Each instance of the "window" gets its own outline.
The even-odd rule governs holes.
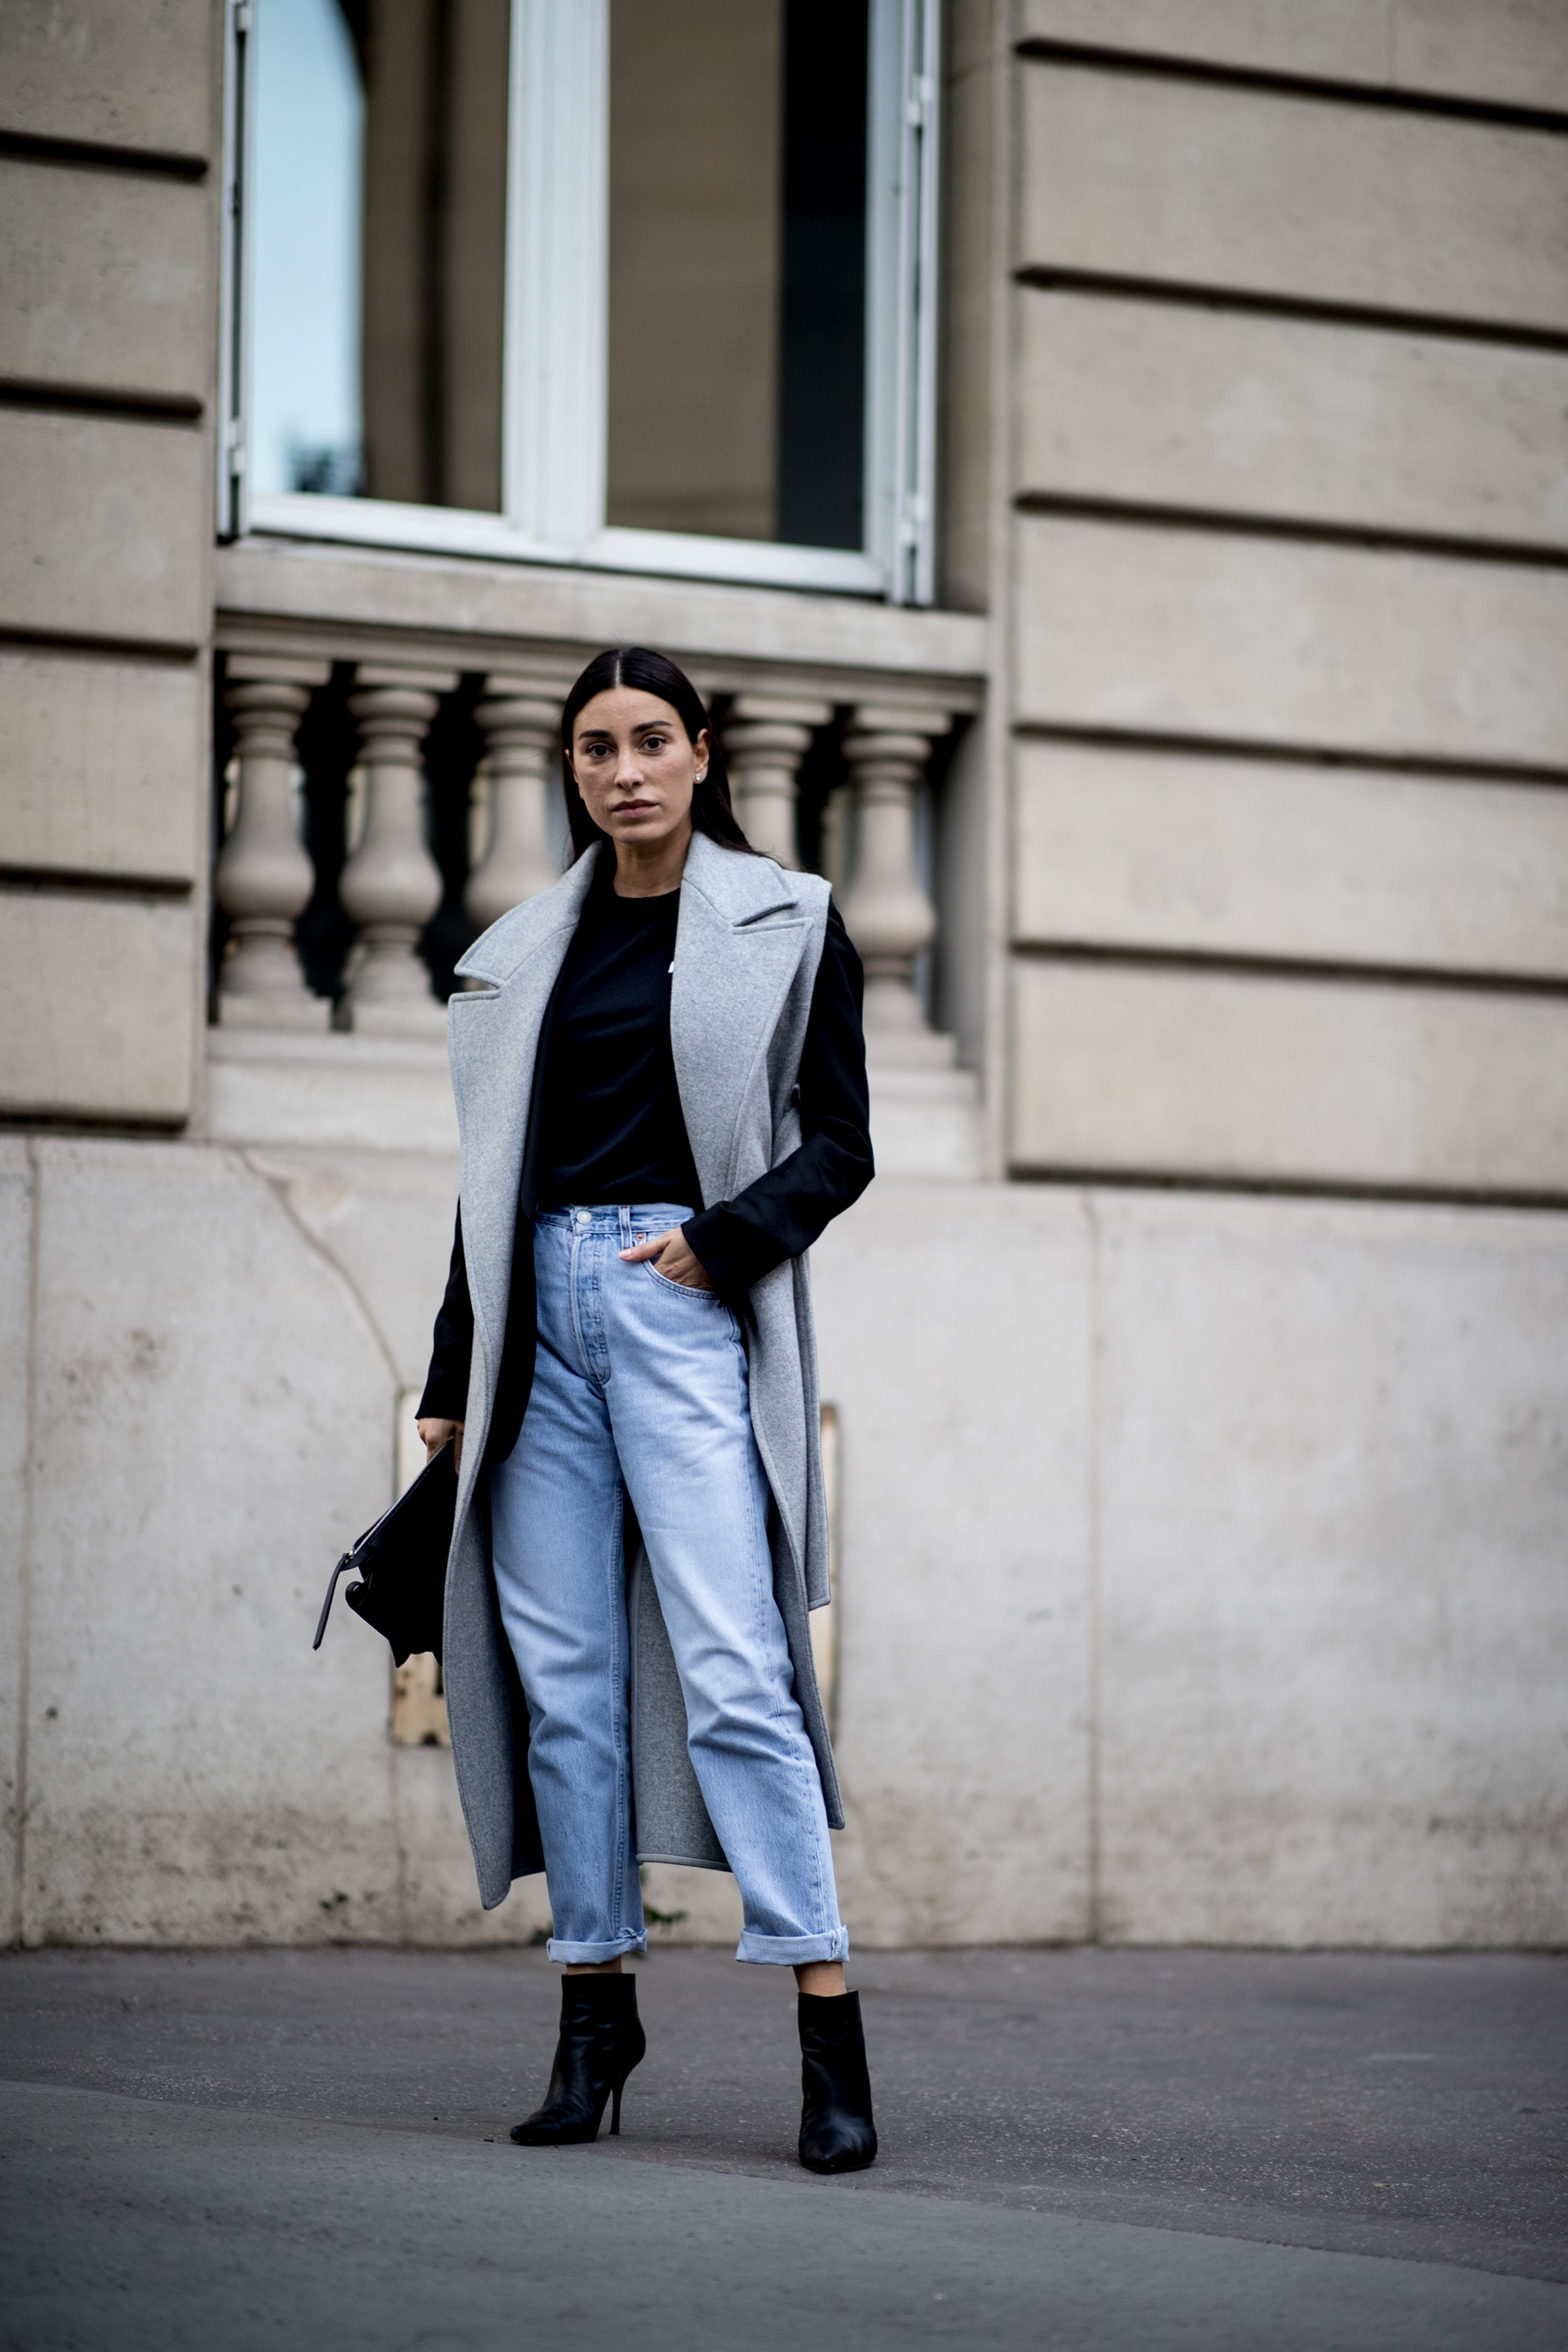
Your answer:
[[[224,392],[229,446],[220,527],[801,586],[930,600],[937,0],[230,0],[230,221]]]

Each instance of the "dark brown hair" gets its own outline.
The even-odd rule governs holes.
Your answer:
[[[687,676],[667,656],[642,646],[607,649],[591,659],[566,696],[562,713],[563,787],[574,859],[594,843],[609,838],[589,815],[572,770],[570,753],[575,719],[586,704],[602,692],[622,685],[650,693],[673,707],[692,744],[706,728],[710,746],[705,776],[695,784],[691,808],[692,826],[724,847],[755,856],[734,815],[718,739],[703,702]]]

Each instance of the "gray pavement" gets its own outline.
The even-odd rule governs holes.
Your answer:
[[[0,2343],[25,2352],[264,2345],[491,2347],[544,2328],[560,2347],[747,2347],[942,2344],[1371,2352],[1561,2352],[1568,2344],[1568,1959],[1548,1957],[996,1950],[862,1955],[852,1971],[863,1992],[884,2155],[868,2175],[816,2181],[792,2162],[797,2086],[790,1986],[712,1951],[658,1951],[638,1971],[650,2055],[627,2089],[622,2138],[562,2153],[511,2148],[506,2127],[542,2090],[559,1990],[541,1954],[324,1951],[12,1954],[0,1960]]]

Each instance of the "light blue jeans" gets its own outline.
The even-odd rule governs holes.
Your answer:
[[[597,1963],[647,1946],[633,1832],[628,1734],[628,1634],[623,1541],[623,1496],[628,1495],[645,1541],[685,1701],[689,1750],[711,1822],[743,1897],[739,1960],[798,1964],[846,1957],[821,1783],[795,1691],[785,1632],[773,1595],[767,1528],[769,1492],[750,1422],[748,1366],[735,1315],[715,1293],[676,1286],[647,1263],[625,1265],[618,1252],[689,1218],[689,1207],[655,1204],[541,1212],[534,1231],[538,1339],[533,1386],[517,1446],[491,1473],[492,1548],[500,1610],[530,1707],[530,1763],[554,1922],[548,1957],[560,1962]]]

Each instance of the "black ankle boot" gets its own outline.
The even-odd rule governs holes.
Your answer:
[[[874,2161],[878,2149],[858,1992],[835,1997],[798,1996],[798,2016],[803,2061],[803,2112],[798,2158],[808,2169],[834,2173],[863,2168]]]
[[[637,2016],[636,1978],[630,1975],[586,1974],[563,1978],[560,2033],[544,2105],[510,2129],[510,2139],[523,2146],[559,2146],[589,2142],[596,2137],[606,2099],[613,2099],[611,2135],[618,2135],[622,2088],[627,2076],[645,2054],[646,2039]]]

